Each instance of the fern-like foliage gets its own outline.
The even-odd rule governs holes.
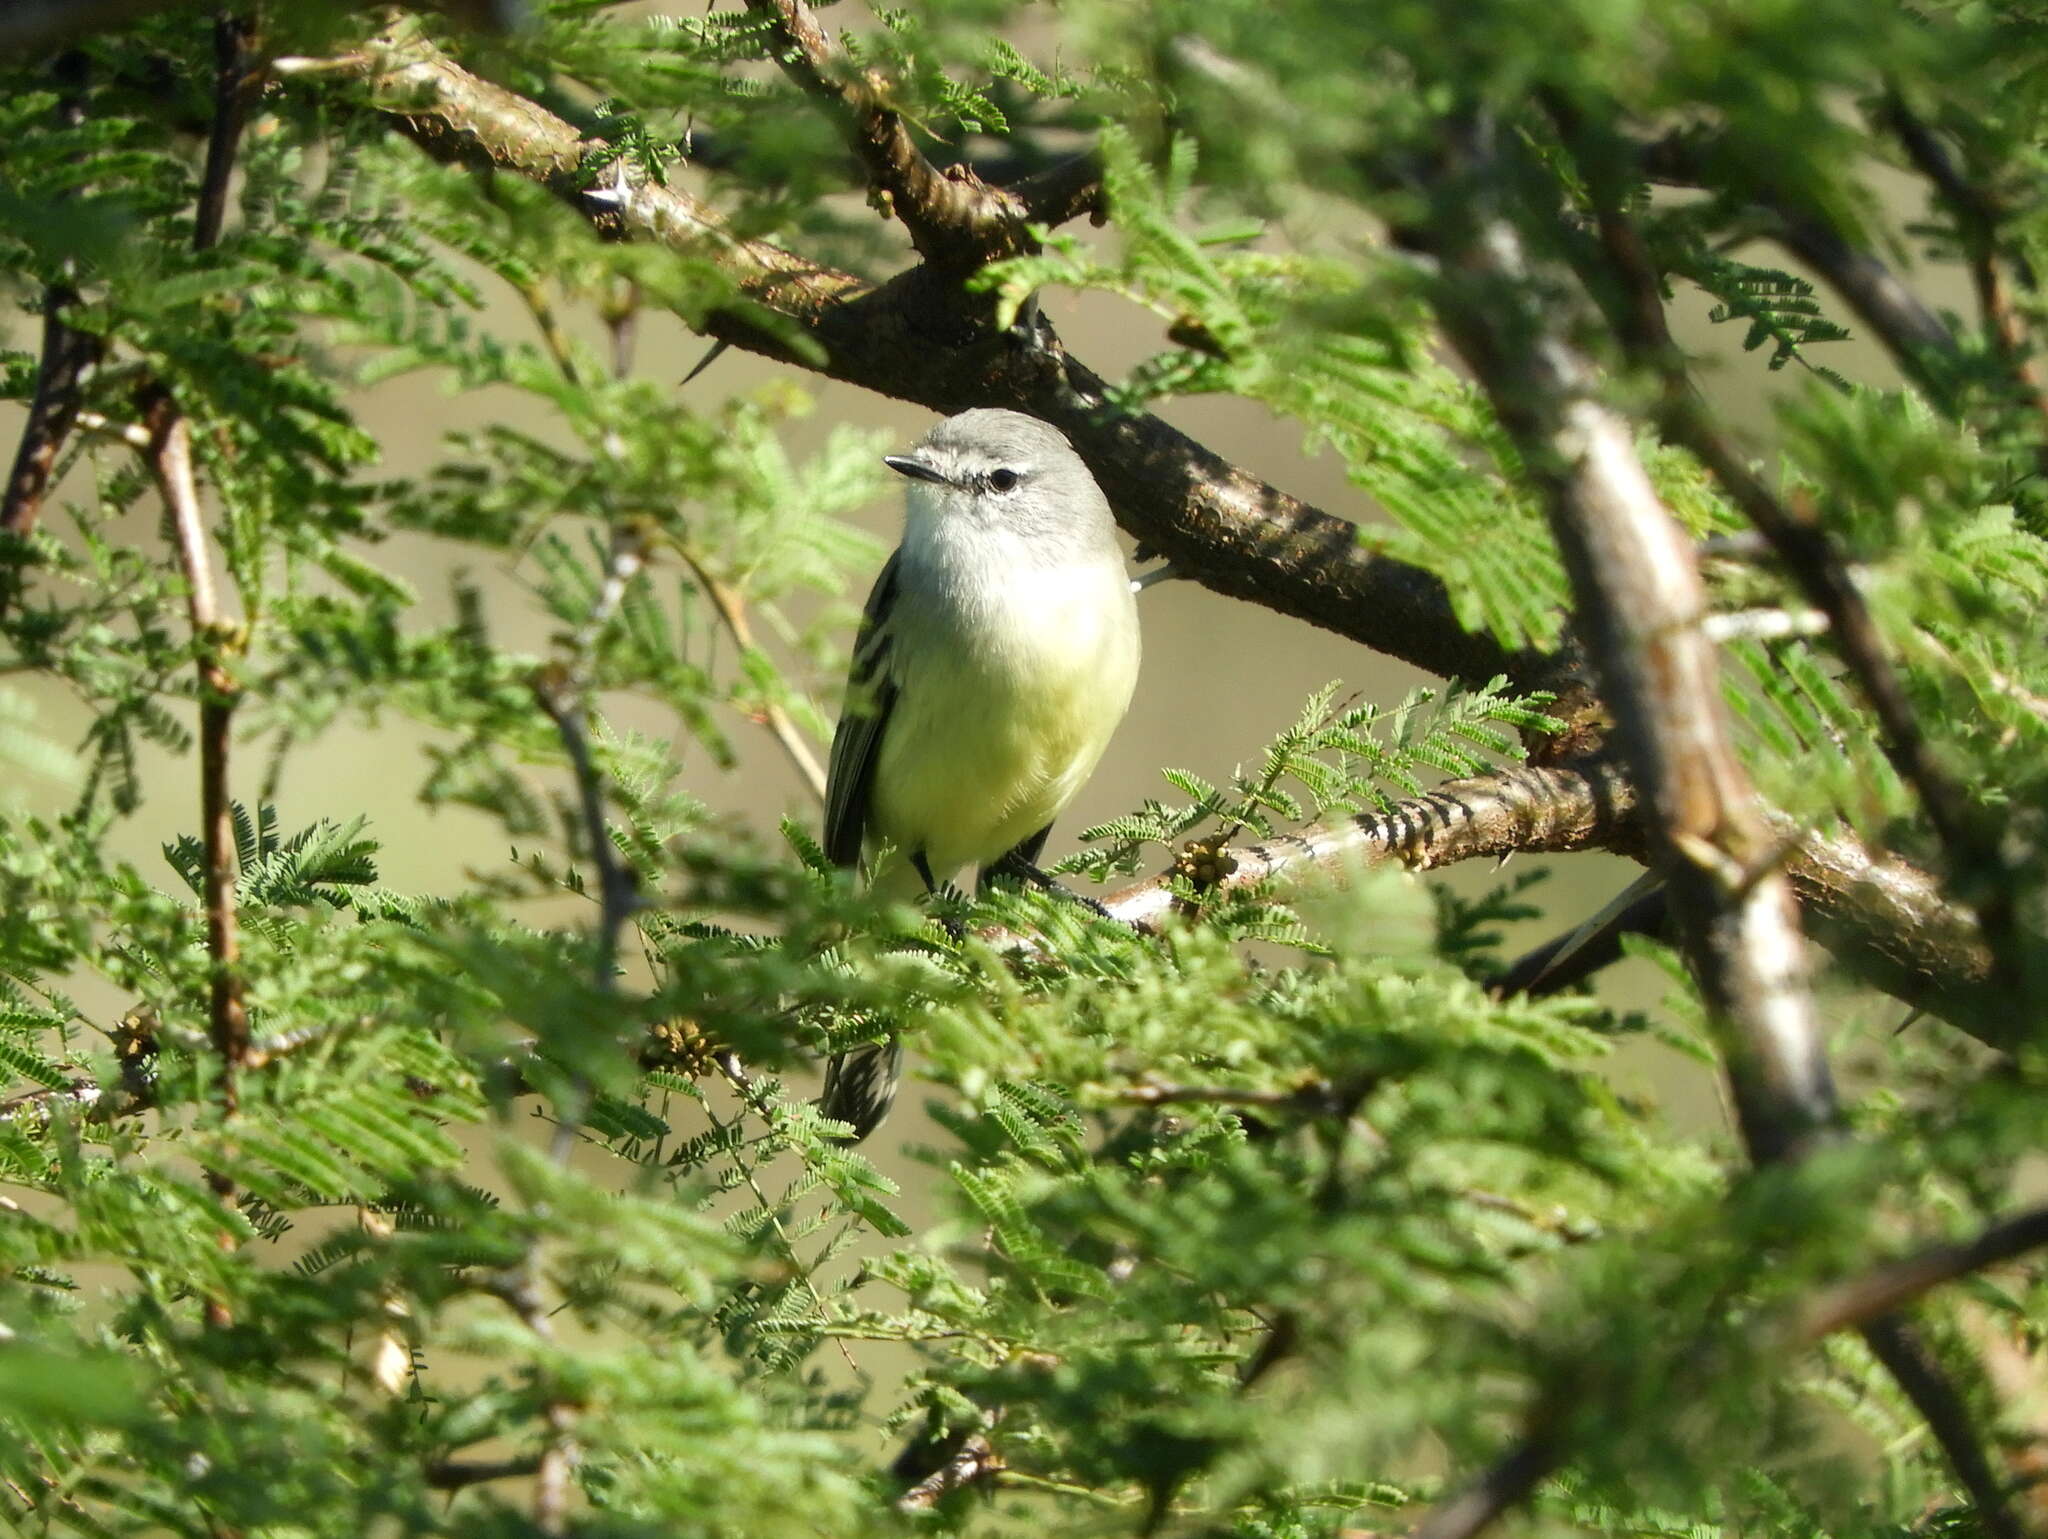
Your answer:
[[[593,0],[536,0],[516,17],[266,6],[253,57],[223,77],[214,20],[181,7],[41,7],[65,49],[0,57],[0,389],[7,429],[76,410],[32,507],[10,477],[0,572],[0,1528],[46,1539],[1194,1534],[1293,1539],[1403,1530],[1532,1430],[1556,1471],[1527,1497],[1534,1524],[1611,1539],[1879,1539],[1992,1531],[1869,1350],[1799,1334],[1845,1279],[2037,1197],[2043,1064],[2029,986],[1999,995],[2000,1056],[1830,978],[1847,1135],[1805,1162],[1754,1171],[1717,1115],[1717,1035],[1677,951],[1653,936],[1631,945],[1659,1000],[1498,998],[1486,981],[1571,904],[1564,870],[1439,883],[1373,872],[1325,893],[1197,882],[1201,859],[1592,741],[1598,714],[1496,678],[1380,700],[1321,689],[1269,745],[1207,711],[1200,762],[1059,866],[1096,879],[1171,866],[1172,915],[1142,933],[1034,885],[886,903],[824,857],[799,764],[822,746],[875,541],[854,521],[881,490],[880,434],[814,423],[795,369],[960,407],[1060,383],[1001,329],[1041,290],[1087,295],[1064,343],[1099,364],[1118,313],[1144,328],[1105,415],[1225,397],[1326,452],[1360,541],[1435,574],[1456,617],[1553,681],[1573,596],[1547,523],[1583,445],[1543,442],[1453,363],[1436,326],[1466,237],[1511,230],[1530,263],[1527,304],[1604,371],[1596,386],[1706,568],[1740,751],[1788,831],[1823,828],[1921,862],[1957,920],[2007,914],[2020,983],[2039,976],[2048,777],[2048,561],[2030,275],[2048,267],[2048,40],[2026,6],[1843,0],[1277,7],[1248,0],[978,0],[821,12],[835,106],[789,79],[774,6],[659,15]],[[1670,367],[1740,418],[1761,479],[1838,554],[1985,861],[1957,870],[1841,650],[1699,461],[1658,437]],[[895,131],[968,188],[1100,163],[1104,233],[1035,232],[984,270],[916,273],[845,129]],[[710,242],[623,239],[573,176],[548,186],[436,121],[414,72],[366,84],[384,49],[422,42],[580,134],[587,176],[688,189],[726,228]],[[1884,310],[1755,249],[1805,219],[1905,286],[1919,247],[1969,268],[1984,316],[1924,304],[1894,380],[1836,342],[1884,337]],[[1914,1304],[1915,1323],[1987,1426],[1997,1406],[1969,1342],[2038,1358],[2048,1273],[2026,1258]],[[907,1055],[897,1117],[858,1147],[812,1103],[821,1056],[888,1041]],[[155,453],[166,402],[189,431],[221,624],[194,627],[189,550],[164,539]],[[726,266],[733,241],[764,241],[890,286],[821,322]],[[1653,296],[1710,317],[1649,357],[1607,260],[1616,209],[1638,229]],[[192,239],[223,84],[245,111],[218,241]],[[676,329],[755,342],[789,377],[691,376]],[[1928,144],[1981,197],[1888,210],[1873,165],[1923,176]],[[75,403],[42,401],[46,319],[95,339]],[[337,725],[376,735],[375,786],[336,772]],[[1647,189],[1663,133],[1691,152],[1695,190]],[[192,772],[199,706],[233,804]]]

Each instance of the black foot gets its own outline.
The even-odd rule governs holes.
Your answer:
[[[1099,901],[1066,887],[1035,864],[1017,857],[1013,853],[990,868],[991,874],[1014,876],[1041,890],[1077,904],[1101,918],[1114,923],[1124,923]]]

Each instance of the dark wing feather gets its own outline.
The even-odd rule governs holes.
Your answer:
[[[868,817],[871,790],[882,739],[897,693],[887,665],[890,641],[886,623],[898,595],[898,556],[893,554],[878,576],[866,604],[848,680],[847,699],[833,739],[828,766],[823,848],[835,865],[852,866],[859,862]]]

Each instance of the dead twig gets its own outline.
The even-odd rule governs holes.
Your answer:
[[[780,703],[764,696],[758,704],[759,721],[766,726],[815,799],[822,805],[826,786],[826,772],[786,709]],[[743,651],[754,651],[755,643],[743,596],[710,572],[700,559],[679,542],[676,548],[732,640]]]

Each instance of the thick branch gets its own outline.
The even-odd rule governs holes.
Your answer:
[[[1622,290],[1619,332],[1633,362],[1651,371],[1660,386],[1658,420],[1665,434],[1697,455],[1769,544],[1802,594],[1828,620],[1828,634],[1878,719],[1880,745],[1899,777],[1914,789],[1954,873],[1969,879],[1991,876],[1992,889],[1980,907],[1981,924],[2005,982],[2018,982],[2018,940],[1998,835],[1935,756],[1892,663],[1868,605],[1811,506],[1784,504],[1723,433],[1711,409],[1693,387],[1663,309],[1661,278],[1617,198],[1603,198],[1597,224],[1609,271]]]
[[[1690,542],[1659,499],[1634,451],[1631,426],[1598,399],[1594,373],[1537,308],[1515,230],[1502,220],[1471,225],[1446,253],[1447,278],[1438,307],[1447,331],[1484,386],[1541,488],[1573,583],[1580,619],[1615,717],[1623,755],[1651,812],[1652,844],[1673,894],[1682,943],[1722,1040],[1745,1137],[1762,1160],[1792,1153],[1832,1122],[1836,1105],[1807,988],[1804,952],[1792,890],[1775,866],[1776,842],[1731,745],[1713,648],[1698,629],[1708,606]]]
[[[1443,584],[1432,574],[1361,547],[1354,524],[1296,500],[1208,451],[1155,417],[1110,409],[1102,380],[1066,354],[1047,327],[1027,339],[995,330],[989,298],[964,293],[955,279],[920,265],[877,288],[767,243],[735,239],[710,209],[676,185],[623,182],[591,191],[612,151],[534,103],[468,73],[401,25],[376,37],[348,67],[369,81],[373,97],[431,156],[449,163],[513,170],[551,188],[600,224],[713,260],[735,284],[737,301],[712,312],[704,328],[721,341],[946,413],[977,405],[1007,406],[1048,420],[1068,435],[1103,485],[1123,527],[1198,583],[1308,621],[1443,676],[1482,680],[1505,672],[1520,688],[1570,687],[1573,671],[1556,655],[1509,650],[1460,624]],[[1087,180],[1080,167],[1049,171],[1037,189],[1046,217],[1081,200],[1051,194]],[[286,59],[273,66],[286,79],[309,71]]]
[[[1795,900],[1778,866],[1768,823],[1733,750],[1719,694],[1717,662],[1699,624],[1707,607],[1694,553],[1635,458],[1628,426],[1598,400],[1592,368],[1574,352],[1552,310],[1570,302],[1536,292],[1512,225],[1483,215],[1477,222],[1454,218],[1439,313],[1547,493],[1553,527],[1572,577],[1583,632],[1616,717],[1618,743],[1644,796],[1685,951],[1720,1041],[1745,1143],[1758,1164],[1800,1160],[1835,1130],[1836,1103],[1807,981]],[[1862,1323],[1863,1334],[1938,1436],[1990,1531],[2014,1539],[2020,1533],[1986,1462],[1960,1398],[1902,1320],[1885,1315]],[[1510,1471],[1509,1491],[1525,1494],[1557,1458],[1551,1433],[1538,1429],[1474,1490],[1483,1495]],[[1483,183],[1492,170],[1484,140],[1474,134],[1472,165]],[[1450,1510],[1475,1508],[1469,1491]]]

